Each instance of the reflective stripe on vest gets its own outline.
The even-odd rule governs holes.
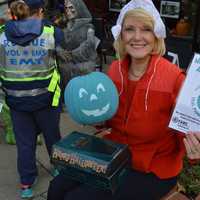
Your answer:
[[[3,88],[7,95],[18,97],[22,97],[35,96],[43,94],[48,92],[48,88],[41,88],[29,90],[12,90],[4,88]]]
[[[56,69],[55,69],[49,85],[48,88],[41,88],[29,90],[12,90],[4,88],[5,91],[7,95],[15,96],[16,97],[20,97],[35,96],[43,94],[49,92],[53,92],[54,94],[52,104],[52,106],[58,106],[61,93],[61,90],[59,86],[60,80],[60,75],[57,71]]]
[[[10,81],[27,81],[44,80],[49,79],[53,74],[55,68],[53,65],[48,71],[46,70],[36,71],[30,70],[22,71],[22,70],[17,73],[15,72],[17,71],[12,71],[8,70],[6,71],[0,70],[1,72],[1,77],[3,80]],[[7,78],[8,77],[10,78]]]
[[[60,80],[60,75],[57,71],[56,69],[55,69],[51,79],[50,83],[48,87],[48,91],[50,92],[54,92],[53,100],[52,105],[53,106],[58,106],[60,97],[61,95],[61,90],[59,86]]]
[[[0,25],[0,35],[3,31],[4,33],[5,27],[5,25]]]
[[[56,88],[53,98],[52,106],[58,106],[60,97],[61,95],[61,90],[58,84],[56,87]]]

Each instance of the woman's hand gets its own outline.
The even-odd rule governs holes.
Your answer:
[[[185,145],[187,156],[190,159],[200,159],[200,132],[189,132],[184,139],[184,141],[183,139]]]
[[[101,138],[102,138],[107,135],[111,133],[111,129],[109,128],[101,128],[103,129],[99,129],[96,133],[95,131],[95,136]]]

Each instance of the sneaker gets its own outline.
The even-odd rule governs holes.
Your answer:
[[[25,199],[32,198],[33,197],[33,193],[32,189],[30,185],[22,185],[21,188],[21,193],[20,191],[21,195],[21,198]]]
[[[59,173],[58,169],[54,168],[53,168],[51,172],[51,174],[54,178],[55,177],[59,175]]]

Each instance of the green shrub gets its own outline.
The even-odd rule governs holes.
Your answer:
[[[189,163],[188,159],[185,159],[184,162],[184,167],[181,174],[180,175],[179,179],[179,183],[184,187],[186,191],[185,191],[188,196],[193,197],[197,196],[200,192],[200,165],[196,164],[192,165]]]

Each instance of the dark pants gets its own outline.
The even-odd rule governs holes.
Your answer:
[[[94,188],[87,185],[81,184],[75,181],[68,179],[62,174],[53,179],[50,183],[48,194],[48,200],[95,200],[152,200],[158,200],[166,194],[176,185],[177,181],[176,177],[168,179],[161,179],[152,174],[147,174],[131,170],[125,178],[118,190],[113,195],[108,191],[99,190]]]
[[[34,181],[37,175],[36,160],[36,142],[37,138],[38,130],[40,130],[44,137],[48,153],[51,154],[51,149],[53,144],[60,140],[59,122],[60,118],[60,108],[47,108],[41,110],[30,112],[22,112],[10,109],[16,141],[17,149],[17,165],[21,183],[31,185]]]

